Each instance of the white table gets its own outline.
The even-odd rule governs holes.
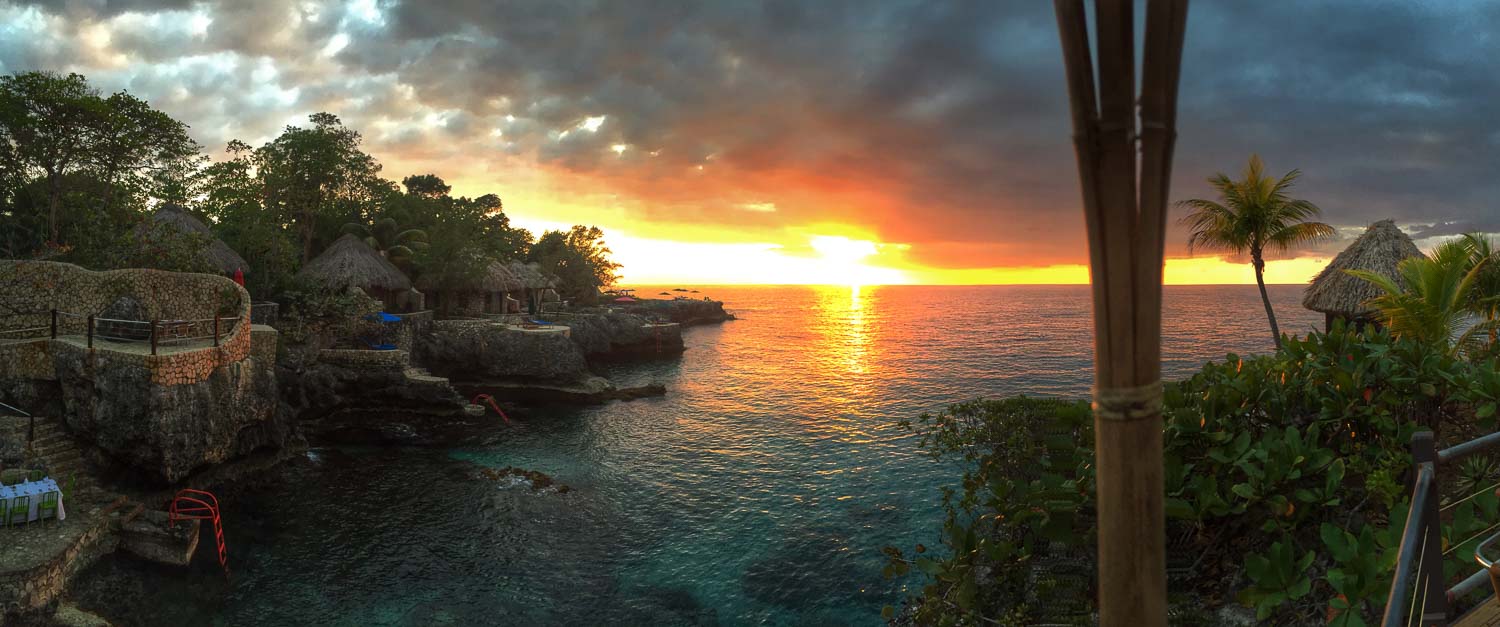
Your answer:
[[[30,481],[11,486],[0,486],[0,506],[8,513],[12,505],[11,501],[14,497],[23,496],[30,496],[29,510],[26,522],[39,520],[39,513],[38,508],[43,496],[49,493],[58,493],[56,516],[58,520],[64,520],[66,516],[61,492],[56,482],[53,478],[48,477],[38,481]],[[21,521],[10,521],[14,524]]]

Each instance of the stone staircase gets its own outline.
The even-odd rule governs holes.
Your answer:
[[[410,365],[403,368],[403,376],[408,386],[419,388],[424,387],[432,388],[447,393],[458,394],[452,387],[449,379],[431,374],[426,368]]]
[[[67,489],[67,482],[71,480],[76,482],[74,489],[81,492],[99,492],[99,486],[93,474],[87,466],[80,448],[74,438],[56,420],[38,417],[36,421],[35,439],[32,444],[32,465],[40,464],[58,483],[60,487]]]

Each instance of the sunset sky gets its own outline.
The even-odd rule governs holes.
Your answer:
[[[1083,283],[1087,259],[1055,22],[1048,2],[794,1],[767,2],[587,1],[488,2],[480,0],[200,2],[184,0],[0,2],[0,71],[75,71],[106,91],[125,89],[191,125],[191,134],[216,157],[234,137],[257,145],[317,111],[331,111],[361,133],[389,179],[436,172],[466,196],[497,192],[514,222],[537,231],[580,223],[600,225],[623,267],[624,283]],[[1252,151],[1261,154],[1272,171],[1304,170],[1296,194],[1321,206],[1342,239],[1269,264],[1269,282],[1303,283],[1369,222],[1392,217],[1424,246],[1466,230],[1500,231],[1499,37],[1500,6],[1493,2],[1199,2],[1192,6],[1183,66],[1173,199],[1212,195],[1202,179],[1220,169],[1237,175]],[[1184,231],[1172,227],[1166,280],[1175,283],[1253,282],[1243,259],[1186,255]]]

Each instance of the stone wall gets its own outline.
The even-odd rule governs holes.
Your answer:
[[[397,315],[401,320],[395,324],[395,330],[393,334],[392,343],[400,350],[410,352],[415,350],[416,339],[430,332],[435,313],[430,310]]]
[[[142,305],[147,319],[205,319],[220,315],[235,316],[241,313],[248,320],[249,298],[244,289],[225,277],[206,274],[178,273],[145,269],[130,269],[95,272],[70,264],[45,262],[0,260],[0,302],[13,311],[42,312],[54,309],[83,316],[99,314],[121,297],[129,296]],[[12,328],[18,324],[0,319],[0,330]]]
[[[252,302],[251,321],[254,324],[260,324],[270,326],[274,328],[278,325],[280,305],[275,302]]]
[[[73,336],[0,344],[0,400],[13,399],[61,416],[69,431],[99,451],[106,462],[131,467],[158,481],[176,482],[203,465],[222,462],[263,446],[280,446],[289,431],[277,418],[275,360],[278,335],[273,328],[250,324],[250,298],[243,288],[224,277],[143,270],[92,272],[68,264],[0,262],[0,279],[24,287],[2,296],[13,305],[95,313],[124,295],[135,299],[153,319],[195,319],[227,314],[238,318],[231,331],[215,346],[165,346],[154,356],[144,344],[96,343],[91,349],[83,336]]]
[[[114,551],[118,545],[118,538],[112,530],[113,519],[108,512],[118,507],[118,503],[93,514],[74,514],[80,516],[91,516],[89,526],[72,544],[47,561],[31,568],[10,571],[0,575],[0,624],[7,624],[10,617],[39,616],[38,611],[60,595],[71,578],[103,556]],[[13,533],[26,533],[10,530],[4,530]]]
[[[409,363],[408,351],[400,350],[368,350],[346,349],[324,349],[319,351],[318,362],[346,367],[372,369],[404,369]]]

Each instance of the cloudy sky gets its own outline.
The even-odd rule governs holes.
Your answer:
[[[191,125],[192,135],[217,155],[233,137],[257,144],[316,111],[330,111],[361,132],[389,178],[434,171],[465,194],[499,193],[515,221],[536,229],[582,222],[604,227],[630,282],[1086,282],[1086,253],[1055,22],[1047,2],[852,0],[746,2],[391,0],[313,1],[57,0],[0,3],[0,71],[78,71],[103,90],[128,90]],[[1500,231],[1500,73],[1499,3],[1350,1],[1346,2],[1196,2],[1191,9],[1182,79],[1174,199],[1210,195],[1202,179],[1216,171],[1239,172],[1250,153],[1260,153],[1273,171],[1304,170],[1297,194],[1323,207],[1326,221],[1353,235],[1374,219],[1393,218],[1424,244],[1460,230]],[[1186,258],[1185,233],[1173,227],[1169,281],[1234,282],[1254,280],[1238,259]],[[1272,263],[1273,281],[1304,282],[1343,241]]]

